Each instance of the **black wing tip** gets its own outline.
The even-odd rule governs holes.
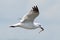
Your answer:
[[[36,6],[32,7],[33,11],[39,12],[39,8],[38,10],[37,4]]]

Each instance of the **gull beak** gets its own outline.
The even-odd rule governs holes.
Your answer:
[[[43,29],[45,28],[40,27],[41,29],[39,33],[45,30]]]

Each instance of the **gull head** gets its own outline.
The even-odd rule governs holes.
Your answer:
[[[34,24],[36,27],[41,29],[40,33],[41,32],[45,30],[44,29],[40,24],[41,23],[34,23]]]
[[[38,26],[42,29],[41,30],[40,32],[44,31],[44,29],[45,28],[41,27],[41,25]]]

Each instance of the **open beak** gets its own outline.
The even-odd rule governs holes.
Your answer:
[[[45,28],[40,27],[41,29],[39,33],[45,30],[43,29]]]

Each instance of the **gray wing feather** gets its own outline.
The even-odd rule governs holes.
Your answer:
[[[39,10],[37,6],[32,7],[32,11],[31,9],[30,11],[27,15],[23,16],[22,20],[20,21],[23,22],[33,22],[35,18],[39,15]]]

